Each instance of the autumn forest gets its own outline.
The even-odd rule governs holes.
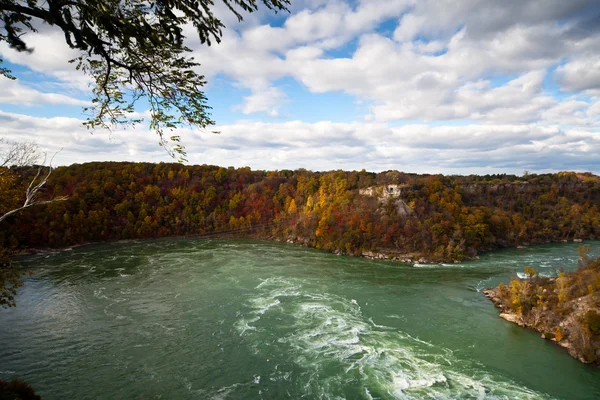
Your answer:
[[[600,238],[600,177],[587,173],[576,173],[468,176],[419,175],[392,171],[379,173],[338,171],[312,172],[307,170],[255,171],[248,168],[139,163],[103,162],[80,164],[56,168],[44,189],[43,197],[68,196],[67,200],[27,209],[3,222],[0,240],[6,247],[37,248],[59,248],[90,242],[191,235],[265,238],[292,242],[340,254],[375,256],[401,260],[447,262],[470,259],[487,250],[548,242]],[[9,180],[11,189],[3,193],[2,208],[15,208],[36,169],[24,167],[12,170]]]

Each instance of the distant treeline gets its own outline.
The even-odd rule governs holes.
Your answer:
[[[101,162],[81,164],[57,168],[46,186],[44,196],[69,196],[69,200],[28,209],[4,222],[0,228],[0,244],[33,248],[69,246],[86,242],[201,234],[217,232],[290,241],[335,252],[354,255],[377,253],[396,256],[406,255],[414,259],[423,257],[430,261],[451,261],[474,257],[479,252],[496,248],[563,240],[600,238],[600,178],[591,174],[561,173],[519,177],[511,175],[461,176],[420,175],[389,171],[380,173],[335,171],[315,172],[304,170],[258,171],[210,166],[186,166],[179,164],[167,164]],[[33,170],[24,169],[14,172],[21,177],[24,186]],[[14,190],[14,200],[4,201],[0,207],[8,209],[18,200],[19,190]]]

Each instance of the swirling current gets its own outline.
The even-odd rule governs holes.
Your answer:
[[[479,260],[455,265],[414,265],[339,256],[286,244],[248,240],[167,239],[94,245],[26,257],[20,262],[29,273],[18,296],[16,308],[0,310],[0,378],[20,377],[30,383],[46,399],[590,399],[600,398],[600,372],[571,358],[563,349],[497,317],[498,312],[479,290],[499,284],[528,264],[548,275],[577,266],[577,244],[555,244],[490,252]],[[600,242],[587,242],[594,254],[600,254]]]

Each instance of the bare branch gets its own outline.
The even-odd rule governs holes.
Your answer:
[[[55,197],[49,200],[38,201],[36,198],[42,188],[47,182],[53,170],[52,163],[54,158],[62,149],[53,155],[49,162],[48,171],[45,175],[42,175],[42,170],[45,166],[40,165],[37,170],[36,174],[27,187],[25,194],[25,200],[22,206],[9,211],[0,216],[0,222],[4,221],[8,217],[20,211],[35,205],[42,205],[52,203],[58,201],[64,201],[68,199],[68,196]],[[46,164],[47,154],[44,153],[44,159],[42,164]]]
[[[32,142],[19,142],[11,141],[5,138],[0,138],[0,176],[1,176],[7,173],[9,167],[21,167],[37,163],[40,157],[38,145]]]

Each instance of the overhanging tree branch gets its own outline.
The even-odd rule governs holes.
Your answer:
[[[149,126],[158,134],[160,143],[174,156],[185,158],[185,151],[179,143],[179,136],[167,136],[166,132],[184,126],[205,127],[214,124],[207,101],[202,89],[206,82],[204,77],[195,71],[199,64],[188,54],[192,51],[184,45],[183,27],[187,24],[194,26],[201,43],[210,45],[212,40],[220,41],[224,25],[212,12],[213,0],[5,0],[0,0],[0,14],[3,24],[0,28],[0,41],[7,41],[9,46],[19,51],[31,51],[23,39],[23,33],[35,31],[35,24],[44,22],[60,28],[64,32],[66,42],[70,47],[81,51],[81,55],[72,61],[77,69],[84,71],[94,79],[92,106],[85,109],[91,114],[85,124],[89,129],[104,128],[140,123],[142,119],[132,116],[138,101],[145,100],[149,108],[153,110]],[[241,21],[243,12],[255,12],[259,3],[274,11],[286,10],[291,0],[222,0],[229,10]],[[0,74],[8,76],[10,71],[0,68]],[[170,143],[176,144],[172,149]]]

